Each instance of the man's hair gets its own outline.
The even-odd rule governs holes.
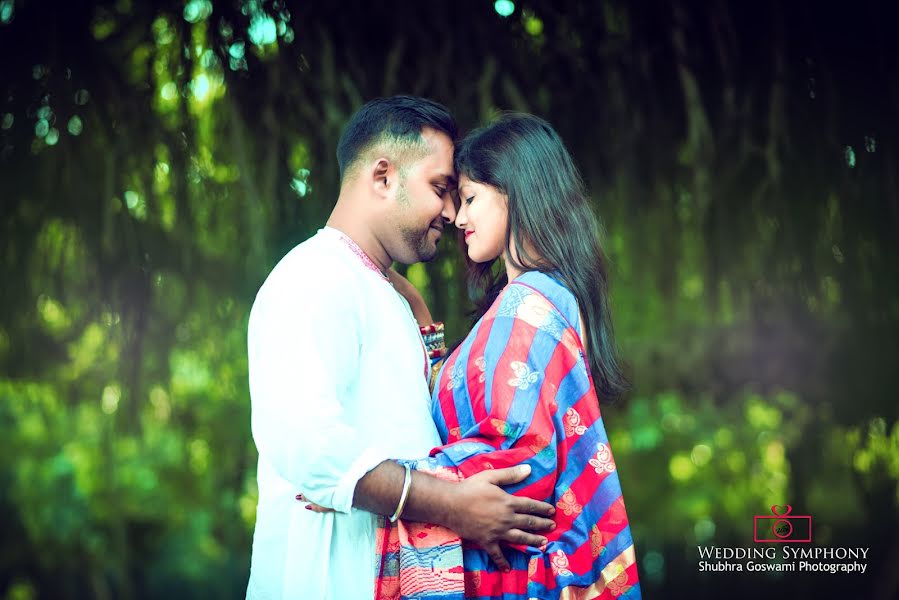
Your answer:
[[[423,128],[429,127],[446,134],[454,142],[457,136],[457,125],[445,106],[431,100],[412,96],[400,95],[371,100],[355,113],[345,127],[339,140],[336,153],[342,182],[361,158],[374,148],[384,146],[383,150],[395,161],[402,162],[408,151],[417,150],[416,155],[428,153],[421,135]]]

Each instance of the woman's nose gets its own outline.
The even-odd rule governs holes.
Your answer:
[[[462,229],[467,225],[467,221],[465,203],[464,205],[464,201],[459,208],[456,213],[455,224],[457,228]]]

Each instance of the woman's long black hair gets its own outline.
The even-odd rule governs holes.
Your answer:
[[[476,182],[496,188],[508,198],[508,224],[506,234],[506,254],[514,266],[522,271],[556,272],[563,283],[575,295],[583,316],[588,362],[599,398],[610,401],[620,396],[629,386],[618,361],[610,310],[606,261],[598,240],[598,222],[589,204],[582,178],[558,134],[546,121],[532,115],[509,113],[491,124],[473,131],[456,147],[454,160],[456,172]],[[496,261],[477,263],[468,260],[469,270],[469,292],[477,306],[476,316],[483,315],[507,283],[505,273],[493,268]],[[509,251],[512,240],[518,254],[518,259]]]

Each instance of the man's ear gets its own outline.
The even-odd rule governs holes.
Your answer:
[[[380,157],[375,162],[371,171],[371,179],[372,186],[376,194],[380,197],[387,197],[393,195],[397,187],[398,181],[398,173],[394,164],[388,159],[384,157]]]

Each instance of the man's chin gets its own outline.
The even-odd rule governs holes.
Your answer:
[[[417,252],[418,258],[420,262],[427,262],[432,260],[436,257],[438,249],[437,248],[437,241],[440,239],[438,235],[437,240],[433,241],[429,237],[422,240]]]
[[[437,254],[437,245],[443,232],[430,226],[426,231],[421,231],[414,237],[406,235],[407,248],[409,252],[409,258],[414,257],[414,262],[427,262],[433,260]],[[395,258],[397,260],[406,264],[412,264],[413,260],[408,262],[404,260]]]
[[[418,254],[419,258],[419,262],[430,262],[436,257],[437,253],[437,248],[435,244],[433,247],[423,248],[420,249]]]

